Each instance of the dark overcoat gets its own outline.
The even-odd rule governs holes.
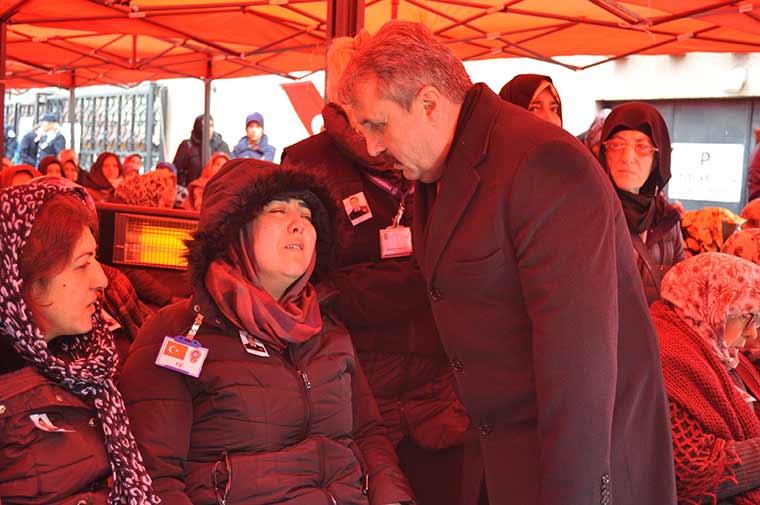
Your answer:
[[[461,495],[476,501],[484,476],[490,505],[675,504],[676,498],[669,419],[656,338],[633,257],[633,247],[619,202],[606,176],[586,149],[566,132],[503,100],[481,83],[468,92],[439,184],[419,184],[415,204],[414,244],[427,285],[436,323],[460,389],[461,397],[477,429],[470,438],[469,480]]]

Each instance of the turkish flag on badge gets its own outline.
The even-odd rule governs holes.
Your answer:
[[[197,340],[187,339],[182,336],[171,337],[166,336],[162,345],[158,352],[155,361],[156,365],[173,371],[182,373],[197,378],[199,377],[209,350],[203,347]]]
[[[164,349],[164,354],[171,357],[181,360],[185,358],[188,348],[187,346],[180,344],[174,341],[169,341]]]

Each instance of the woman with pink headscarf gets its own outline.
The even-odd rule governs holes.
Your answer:
[[[678,503],[692,505],[725,500],[741,505],[760,503],[760,421],[757,414],[760,395],[760,375],[740,350],[748,342],[757,338],[757,325],[760,312],[760,266],[737,257],[719,253],[705,253],[690,258],[674,266],[664,276],[661,287],[662,300],[652,305],[651,310],[659,340],[664,378],[670,406]]]

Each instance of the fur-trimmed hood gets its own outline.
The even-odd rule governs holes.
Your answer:
[[[239,230],[254,218],[273,197],[286,193],[297,193],[308,191],[315,196],[319,203],[306,201],[312,211],[312,220],[317,231],[317,271],[323,271],[331,265],[334,248],[334,226],[336,211],[336,203],[326,186],[315,177],[305,172],[286,169],[269,162],[252,159],[234,159],[227,163],[206,185],[200,216],[199,226],[187,244],[188,271],[195,299],[204,316],[220,319],[221,315],[205,286],[205,277],[211,262],[226,255],[230,244],[237,239]]]

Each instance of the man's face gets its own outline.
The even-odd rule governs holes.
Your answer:
[[[360,208],[360,203],[358,198],[356,197],[351,197],[349,200],[350,205],[353,210],[359,210]]]
[[[251,121],[246,127],[246,133],[248,138],[250,142],[258,144],[263,136],[263,127],[256,121]]]
[[[427,110],[419,96],[415,99],[410,112],[391,100],[381,99],[378,95],[375,79],[371,78],[357,89],[352,107],[352,111],[355,127],[366,139],[368,153],[375,157],[385,152],[396,160],[396,168],[403,171],[404,177],[410,180],[419,180],[426,183],[435,182],[440,178],[442,170],[442,162],[445,157],[444,149],[437,148],[435,140],[439,138],[441,134],[431,120]]]

